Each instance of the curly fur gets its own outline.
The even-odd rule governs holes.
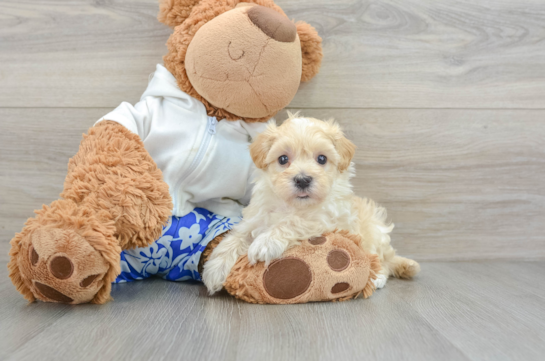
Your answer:
[[[90,208],[107,210],[115,221],[116,231],[114,235],[123,249],[147,246],[160,237],[164,225],[171,213],[173,206],[168,190],[168,185],[163,181],[162,173],[146,150],[140,137],[118,123],[106,121],[100,123],[95,127],[91,128],[81,143],[78,153],[69,161],[68,172],[61,197],[72,200],[77,204],[85,203]]]

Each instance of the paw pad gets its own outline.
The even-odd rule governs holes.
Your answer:
[[[272,263],[265,272],[263,276],[263,284],[267,293],[273,297],[280,299],[290,299],[298,296],[304,293],[310,286],[312,279],[312,275],[309,267],[305,262],[297,258],[292,257],[288,258],[283,258]]]
[[[334,250],[328,253],[327,262],[331,269],[337,272],[343,271],[345,269],[350,265],[350,257],[346,251],[342,250]]]
[[[61,256],[57,256],[51,260],[49,266],[51,274],[55,277],[59,279],[67,279],[73,274],[74,268],[73,264],[67,257]]]
[[[48,298],[55,301],[65,303],[69,303],[73,302],[73,299],[67,296],[51,287],[46,285],[39,282],[34,282],[35,287],[36,287],[41,294],[47,298]]]
[[[80,286],[84,288],[89,286],[89,285],[93,283],[93,281],[99,276],[97,273],[96,275],[92,275],[87,277],[83,280],[81,281]]]
[[[35,250],[34,247],[31,246],[30,249],[30,261],[33,266],[34,266],[38,263],[39,259],[39,255],[38,254]]]
[[[332,288],[330,292],[334,294],[343,292],[347,290],[350,286],[349,284],[345,282],[335,284]]]
[[[322,236],[318,237],[313,237],[308,240],[309,243],[313,245],[320,245],[324,244],[327,240],[327,238]]]

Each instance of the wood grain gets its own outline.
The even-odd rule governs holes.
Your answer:
[[[492,110],[332,110],[306,110],[301,114],[323,118],[334,117],[340,121],[349,137],[359,147],[356,154],[357,176],[354,181],[356,194],[373,198],[387,207],[390,218],[396,225],[392,241],[400,253],[421,260],[483,259],[490,258],[517,259],[545,258],[544,234],[545,188],[541,175],[545,173],[545,110],[512,110],[499,112]],[[0,234],[6,243],[22,226],[33,210],[56,199],[62,188],[68,159],[75,154],[83,132],[109,110],[105,109],[0,109],[1,128],[0,141]]]
[[[292,107],[323,108],[542,108],[545,95],[545,46],[545,3],[539,0],[500,1],[492,0],[463,0],[432,1],[412,0],[368,0],[304,1],[277,0],[291,18],[307,21],[317,28],[324,40],[324,62],[320,75],[311,82],[303,85],[292,103]],[[136,102],[145,89],[149,75],[166,51],[165,42],[172,31],[156,20],[157,0],[62,1],[20,0],[1,0],[0,37],[0,107],[114,107],[122,101]]]
[[[103,306],[89,305],[72,306],[38,303],[27,305],[9,282],[0,281],[0,358],[7,360],[33,359],[124,360],[141,359],[174,360],[362,360],[541,360],[545,350],[545,338],[543,298],[536,295],[525,285],[504,277],[516,269],[516,277],[531,280],[534,287],[545,289],[544,278],[535,274],[536,269],[545,269],[545,263],[519,262],[463,262],[441,263],[424,262],[422,274],[414,281],[393,280],[367,300],[359,299],[341,303],[318,303],[299,305],[261,306],[239,302],[226,295],[208,297],[202,285],[170,282],[156,279],[113,286],[114,301]],[[5,280],[6,267],[0,267],[0,280]]]
[[[543,323],[545,312],[542,306],[543,300],[529,292],[527,288],[505,281],[504,275],[509,273],[509,268],[516,267],[518,276],[533,278],[536,284],[540,284],[539,277],[532,273],[532,263],[519,264],[513,263],[445,263],[425,265],[425,281],[408,285],[399,283],[402,287],[396,291],[403,294],[404,300],[420,314],[438,332],[466,355],[475,360],[514,360],[541,359],[544,353],[545,330]],[[520,341],[523,336],[524,342]]]
[[[401,293],[396,292],[394,284],[392,288],[377,293],[371,298],[362,302],[324,303],[297,305],[289,308],[264,306],[244,307],[241,319],[241,331],[237,355],[243,360],[358,360],[365,359],[388,360],[408,359],[421,360],[435,360],[444,358],[448,360],[463,360],[467,359],[461,350],[453,346],[448,339],[440,335],[413,309],[409,308],[403,300]]]

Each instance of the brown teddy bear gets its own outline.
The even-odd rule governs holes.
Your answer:
[[[159,20],[173,28],[163,66],[159,65],[139,103],[132,105],[124,103],[98,121],[84,136],[77,154],[70,160],[61,198],[42,208],[11,241],[9,269],[12,282],[26,299],[76,304],[89,302],[101,304],[110,300],[111,282],[131,281],[156,275],[171,280],[201,279],[199,271],[215,246],[240,219],[241,209],[249,201],[253,166],[248,150],[249,142],[264,128],[264,123],[292,100],[301,81],[307,81],[317,74],[322,60],[321,40],[314,28],[303,22],[293,23],[272,0],[254,0],[247,3],[236,0],[165,0],[160,3]],[[357,239],[345,233],[333,233],[320,238],[320,243],[305,241],[267,269],[260,265],[250,268],[244,258],[240,259],[226,283],[227,290],[237,297],[251,302],[268,303],[289,303],[351,298],[362,292],[367,298],[374,289],[371,282],[378,267],[375,258],[357,251]],[[343,272],[325,263],[336,250],[349,257]],[[295,277],[285,270],[297,272]]]

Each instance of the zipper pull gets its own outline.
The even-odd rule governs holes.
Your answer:
[[[216,124],[218,123],[215,117],[209,117],[208,132],[213,135],[216,134]]]

